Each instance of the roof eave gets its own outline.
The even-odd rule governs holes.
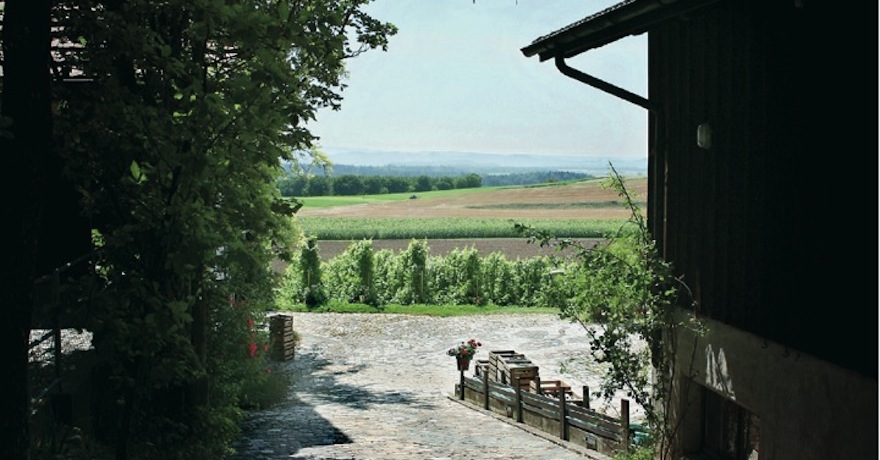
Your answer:
[[[535,40],[529,45],[520,50],[527,57],[538,55],[540,62],[559,56],[567,58],[580,54],[594,48],[598,48],[627,36],[638,35],[647,31],[654,25],[689,12],[720,0],[626,0],[596,14]]]

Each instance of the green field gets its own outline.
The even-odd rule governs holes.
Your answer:
[[[383,217],[374,218],[356,217],[299,217],[298,221],[305,235],[315,235],[319,240],[401,239],[455,239],[478,238],[513,238],[522,236],[515,231],[515,223],[520,223],[537,229],[550,231],[557,236],[571,238],[602,238],[620,231],[626,223],[618,220],[589,221],[569,219],[529,219],[515,220],[509,219],[445,218],[405,218]]]
[[[303,197],[298,198],[304,205],[314,209],[365,204],[370,204],[390,202],[402,202],[416,197],[420,199],[432,199],[441,200],[467,194],[497,191],[545,187],[562,186],[573,182],[569,181],[549,184],[540,184],[525,186],[502,186],[445,190],[438,190],[422,192],[412,192],[369,195],[347,196],[325,196]]]
[[[606,238],[618,233],[626,227],[630,213],[616,192],[605,187],[602,179],[536,185],[487,187],[425,192],[351,196],[303,197],[304,205],[296,219],[304,233],[320,240],[459,239],[523,238],[522,234],[517,232],[514,224],[522,224],[565,238]],[[637,203],[644,205],[645,179],[634,179],[633,186]]]

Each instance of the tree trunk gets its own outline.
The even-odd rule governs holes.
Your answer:
[[[0,245],[2,253],[0,278],[4,283],[2,307],[3,319],[0,323],[0,361],[4,366],[5,390],[0,402],[0,458],[11,460],[24,460],[29,457],[30,433],[28,422],[29,399],[27,354],[33,307],[39,225],[44,198],[43,167],[52,154],[51,139],[51,117],[49,75],[49,36],[50,0],[6,0],[3,15],[2,43],[4,56],[3,74],[2,114],[4,121],[12,121],[8,135],[0,135],[0,170],[5,176],[0,181],[3,188],[0,200],[4,224],[11,237]]]

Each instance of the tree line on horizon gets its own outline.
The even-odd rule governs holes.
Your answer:
[[[373,195],[393,193],[425,192],[435,190],[448,190],[494,186],[527,185],[594,178],[589,174],[564,171],[532,171],[523,173],[509,174],[485,174],[469,173],[456,176],[447,175],[433,176],[426,174],[415,176],[389,175],[368,175],[344,174],[336,176],[328,175],[309,175],[287,174],[277,181],[282,196],[289,197],[320,196],[344,196]]]

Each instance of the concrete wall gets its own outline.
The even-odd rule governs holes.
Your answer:
[[[678,341],[678,375],[693,377],[689,382],[685,377],[677,381],[685,394],[674,407],[684,418],[681,441],[684,450],[699,448],[700,432],[700,395],[703,387],[708,388],[751,412],[760,419],[760,442],[758,451],[760,460],[825,460],[830,459],[873,460],[878,458],[878,388],[876,379],[866,378],[856,373],[715,321],[705,320],[709,332],[695,341],[693,336],[681,335]],[[834,341],[836,336],[847,331],[829,331],[824,340]],[[857,355],[861,350],[851,350]]]

